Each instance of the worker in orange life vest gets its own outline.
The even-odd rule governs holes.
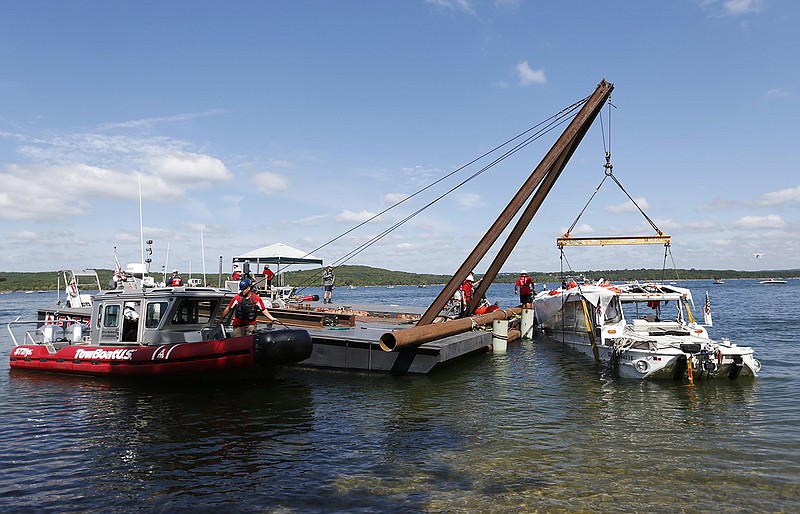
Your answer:
[[[221,316],[221,320],[225,320],[230,312],[234,311],[233,328],[233,336],[238,337],[248,335],[252,335],[255,331],[257,323],[257,317],[259,313],[263,314],[267,319],[270,325],[276,320],[268,311],[261,297],[252,291],[252,282],[248,279],[242,279],[239,284],[240,293],[233,297],[228,305],[224,310]]]
[[[174,287],[183,286],[183,281],[179,274],[177,269],[173,269],[171,277],[168,280],[166,285],[169,287]]]

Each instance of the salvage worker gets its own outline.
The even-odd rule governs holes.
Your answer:
[[[520,275],[515,284],[515,293],[519,292],[520,302],[523,308],[530,308],[533,300],[533,292],[535,292],[535,284],[528,274],[526,270],[521,270]]]
[[[177,269],[173,269],[171,277],[167,280],[167,287],[174,287],[183,286],[183,281],[179,274]]]
[[[251,281],[247,279],[242,279],[239,284],[240,293],[235,296],[224,310],[221,319],[224,321],[232,309],[234,311],[233,326],[233,336],[238,337],[253,334],[255,330],[257,321],[257,316],[260,313],[266,316],[271,325],[276,319],[269,313],[262,299],[257,294],[252,291],[252,285]]]
[[[265,281],[266,286],[265,284],[266,289],[271,289],[272,285],[272,281],[274,277],[274,272],[270,269],[269,265],[265,265],[262,273]]]
[[[461,295],[461,312],[460,316],[463,317],[468,315],[468,307],[471,301],[474,290],[474,285],[475,281],[474,274],[471,272],[462,283],[460,287]]]

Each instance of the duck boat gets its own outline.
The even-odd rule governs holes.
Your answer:
[[[578,284],[572,281],[557,289],[540,292],[534,299],[535,316],[544,334],[572,349],[618,371],[620,376],[638,379],[668,378],[693,381],[703,377],[719,377],[735,380],[741,377],[756,377],[761,367],[751,347],[734,344],[725,338],[720,341],[711,340],[705,327],[695,320],[691,310],[693,300],[689,289],[659,283],[613,285],[607,282]]]
[[[311,356],[312,344],[310,335],[306,330],[290,328],[274,329],[266,325],[260,326],[252,336],[231,337],[232,330],[221,318],[222,312],[235,294],[230,290],[204,287],[157,287],[137,289],[115,289],[100,292],[92,298],[88,318],[81,309],[41,310],[36,320],[24,321],[20,317],[7,325],[14,345],[10,355],[10,368],[86,375],[144,377],[243,377],[271,375],[281,366],[302,361]]]

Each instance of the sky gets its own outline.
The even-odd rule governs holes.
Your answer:
[[[279,242],[310,252],[330,264],[356,264],[417,273],[453,274],[554,143],[563,128],[551,132],[457,188],[357,254],[359,248],[479,171],[483,164],[468,167],[356,229],[359,224],[591,94],[603,78],[615,85],[611,105],[604,108],[503,267],[503,272],[654,268],[763,270],[800,269],[800,2],[781,0],[540,1],[536,0],[142,1],[138,2],[7,0],[0,9],[0,271],[43,271],[76,268],[114,268],[115,253],[122,264],[142,261],[142,239],[153,240],[152,271],[177,268],[184,274],[230,270],[233,256]],[[579,216],[573,236],[650,236],[654,231],[621,190],[608,179],[587,204],[604,175],[605,151],[610,150],[614,176],[660,230],[673,237],[669,255],[662,246],[608,246],[557,250],[556,241]],[[508,229],[474,271],[483,274],[508,233]]]

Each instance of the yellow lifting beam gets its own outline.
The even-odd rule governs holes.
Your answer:
[[[615,245],[661,244],[667,246],[671,244],[671,236],[660,234],[662,235],[644,236],[618,237],[577,237],[565,236],[557,238],[557,246],[562,249],[565,246],[592,246]]]

